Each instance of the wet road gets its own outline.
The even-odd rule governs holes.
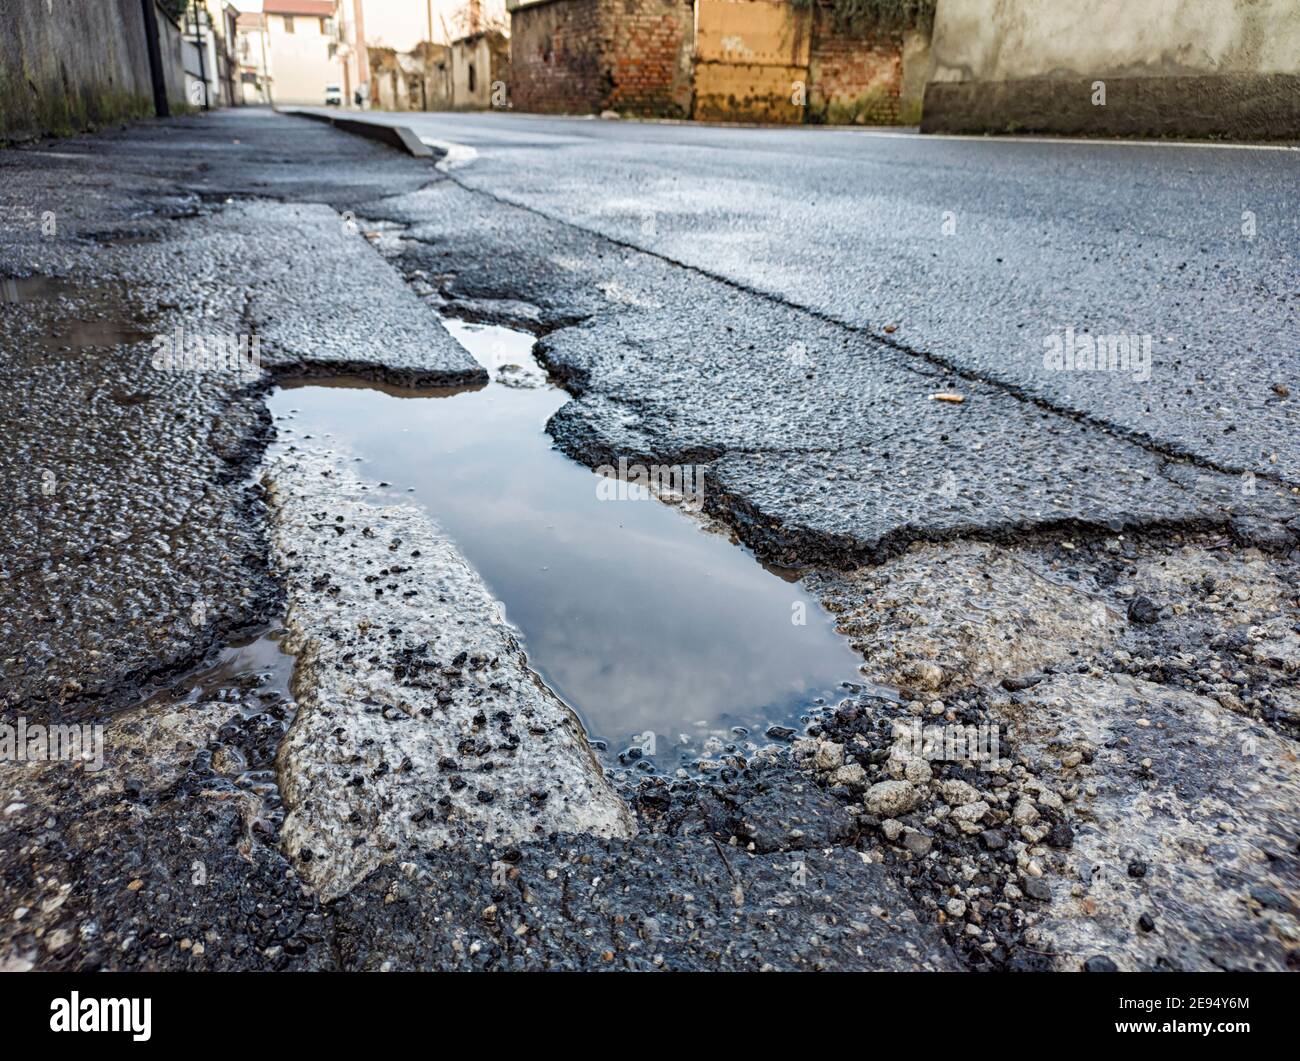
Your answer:
[[[0,153],[0,390],[0,478],[15,518],[0,560],[5,718],[104,720],[104,771],[59,757],[0,768],[0,968],[1286,968],[1296,937],[1294,863],[1300,518],[1284,482],[1245,491],[1241,469],[1290,475],[1289,244],[1275,210],[1294,156],[1226,149],[926,141],[814,130],[752,131],[480,116],[417,116],[423,134],[467,147],[448,171],[299,118],[232,110]],[[713,769],[615,791],[586,750],[583,729],[535,679],[482,574],[422,511],[373,489],[397,475],[341,454],[264,459],[294,425],[271,419],[274,384],[307,374],[494,390],[439,317],[510,324],[538,335],[536,358],[570,397],[545,424],[574,477],[623,456],[707,466],[705,511],[763,559],[830,569],[803,582],[897,699],[845,696],[790,744],[721,755]],[[1186,373],[1153,341],[1151,375],[1034,371],[1045,337],[1102,330],[1088,306],[1126,334],[1228,336],[1242,355],[1183,354]],[[159,369],[150,338],[258,336],[263,373]],[[1005,737],[991,768],[919,749],[893,725],[923,719]],[[1249,249],[1196,237],[1241,196],[1262,199]],[[296,662],[290,703],[277,672],[279,623]],[[917,218],[952,212],[953,235],[930,238]],[[1173,234],[1153,243],[1153,203],[1169,206]],[[449,425],[475,394],[437,401]],[[1172,246],[1189,265],[1163,269]]]
[[[862,329],[923,358],[986,379],[1160,448],[1237,472],[1249,470],[1300,483],[1300,434],[1294,402],[1285,397],[1300,386],[1296,363],[1300,220],[1294,209],[1300,151],[1278,148],[923,137],[881,130],[750,129],[491,114],[370,114],[369,118],[410,125],[423,139],[464,146],[451,175],[469,187]],[[1044,356],[1071,343],[1067,328],[1077,337],[1133,336],[1143,353],[1115,371],[1050,369]]]

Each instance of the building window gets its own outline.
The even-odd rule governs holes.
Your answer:
[[[319,19],[320,29],[320,33],[323,35],[329,35],[328,20],[325,16]]]
[[[476,73],[474,64],[471,62],[468,66],[468,91],[472,93],[476,90]]]
[[[287,34],[292,34],[295,32],[294,25],[294,17],[291,15],[283,15],[282,19],[284,31]]]

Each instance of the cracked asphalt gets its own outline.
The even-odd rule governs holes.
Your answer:
[[[1300,800],[1294,744],[1300,701],[1295,317],[1295,153],[1185,147],[988,142],[473,115],[403,115],[420,135],[476,149],[470,160],[439,168],[298,117],[236,111],[143,125],[0,153],[0,277],[59,279],[0,302],[0,464],[8,505],[0,643],[5,721],[99,720],[108,726],[107,767],[6,761],[0,768],[0,963],[11,968],[1288,968],[1297,962]],[[866,685],[756,752],[729,750],[697,777],[607,785],[562,706],[536,687],[478,578],[431,521],[409,509],[379,514],[431,554],[401,581],[440,592],[417,667],[384,663],[396,606],[330,595],[357,575],[348,532],[366,520],[341,473],[264,459],[275,434],[264,399],[279,377],[343,373],[390,385],[474,385],[485,374],[438,324],[438,314],[507,324],[538,334],[538,357],[572,397],[547,426],[562,452],[591,468],[623,458],[708,464],[707,514],[763,559],[799,569],[863,657]],[[505,744],[492,752],[507,799],[590,785],[587,814],[546,809],[543,834],[422,804],[453,737],[477,731],[487,688],[503,701]],[[261,367],[240,377],[150,372],[151,337],[176,331],[259,335]],[[1067,329],[1152,336],[1151,376],[1043,371],[1044,340]],[[283,619],[300,662],[290,688],[271,694],[255,675],[191,676],[223,644]],[[1002,744],[992,763],[920,755],[899,727],[915,723],[993,727]],[[493,678],[462,674],[464,657],[491,643]],[[352,658],[373,656],[362,700]],[[511,710],[546,723],[514,734]]]

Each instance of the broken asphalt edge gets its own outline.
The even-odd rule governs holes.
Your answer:
[[[343,118],[306,110],[276,108],[277,112],[296,117],[302,117],[329,124],[343,131],[370,139],[402,151],[413,157],[422,158],[438,158],[443,154],[420,140],[412,130],[404,126],[396,126],[350,118]]]

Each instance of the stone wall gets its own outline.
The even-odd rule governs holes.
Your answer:
[[[0,141],[69,133],[100,125],[154,114],[152,87],[141,0],[0,0]],[[179,68],[179,35],[166,17],[159,11],[165,72],[174,110],[186,107],[183,72]],[[169,27],[175,42],[165,37]]]
[[[975,132],[1021,131],[1112,135],[1176,135],[1281,138],[1300,137],[1300,5],[1291,0],[1095,0],[1085,5],[1048,0],[939,0],[933,36],[934,73],[925,93],[924,131]]]

